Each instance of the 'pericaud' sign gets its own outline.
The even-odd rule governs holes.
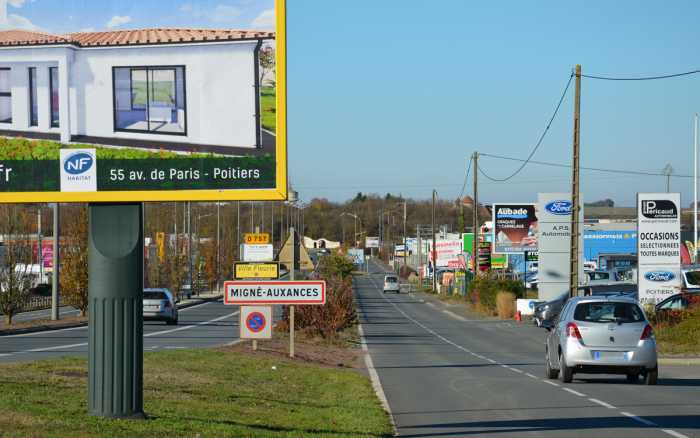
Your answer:
[[[39,132],[44,136],[67,138],[72,142],[22,139],[0,140],[0,202],[119,202],[204,200],[283,200],[287,198],[286,53],[286,0],[275,0],[275,29],[232,30],[200,31],[194,40],[175,35],[176,41],[145,42],[125,52],[135,53],[145,63],[154,56],[153,66],[135,63],[131,54],[101,57],[100,47],[92,48],[78,40],[68,42],[76,61],[57,71],[62,75],[67,71],[68,82],[59,77],[56,97],[39,100],[39,114],[49,113],[48,102],[60,106],[59,127]],[[12,74],[0,78],[0,84],[10,81],[4,88],[12,89],[12,102],[28,95],[27,82],[18,79],[32,64],[28,62],[12,66]],[[17,131],[19,136],[31,137],[38,129],[31,126],[28,117],[15,114],[8,130]],[[111,97],[100,101],[87,99],[94,95]],[[39,129],[45,123],[42,115],[39,119]],[[40,92],[48,92],[39,81]],[[48,48],[27,50],[60,50]]]
[[[669,296],[680,292],[681,283],[680,270],[681,257],[680,222],[680,193],[638,193],[637,198],[638,232],[637,236],[638,252],[638,273],[639,301],[643,304],[656,304]]]

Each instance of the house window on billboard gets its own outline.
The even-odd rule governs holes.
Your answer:
[[[50,85],[50,107],[51,127],[59,127],[59,94],[58,71],[57,67],[49,67]]]
[[[11,70],[8,68],[0,68],[0,123],[12,123],[12,104],[11,93],[10,76]]]
[[[181,66],[171,67],[114,67],[113,72],[114,114],[114,131],[144,132],[161,134],[186,135],[186,129],[185,69]]]
[[[28,71],[29,75],[29,108],[30,112],[29,125],[32,126],[38,126],[38,111],[37,90],[37,86],[36,67],[29,67]]]

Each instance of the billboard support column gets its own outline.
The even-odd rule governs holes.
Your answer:
[[[88,282],[89,306],[88,411],[90,415],[114,418],[144,418],[143,405],[143,312],[142,302],[143,286],[143,210],[141,203],[124,203],[120,204],[89,204],[88,210],[89,222]]]
[[[574,114],[573,151],[572,182],[571,244],[570,255],[570,297],[576,296],[578,287],[579,239],[579,200],[580,178],[579,172],[580,160],[580,104],[581,82],[581,66],[576,64],[575,75],[575,91]]]
[[[290,237],[292,244],[292,254],[289,272],[289,277],[291,281],[295,281],[295,266],[296,246],[295,231],[292,226],[290,229]],[[294,305],[290,305],[289,312],[290,338],[290,358],[293,358],[295,354],[294,349],[294,311],[295,313]]]

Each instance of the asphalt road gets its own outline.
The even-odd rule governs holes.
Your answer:
[[[451,311],[431,297],[420,294],[382,294],[381,289],[383,274],[381,268],[375,263],[372,275],[356,277],[359,314],[367,347],[400,436],[409,437],[503,436],[650,437],[655,436],[700,437],[700,367],[678,366],[661,366],[658,386],[627,383],[624,376],[577,375],[571,385],[545,379],[543,362],[545,331],[528,324],[465,317]]]
[[[239,337],[238,316],[238,306],[226,306],[220,301],[208,302],[179,310],[179,326],[169,326],[162,322],[148,321],[144,322],[144,351],[150,351],[164,349],[195,348],[221,345],[235,341]],[[88,332],[87,327],[65,329],[7,336],[0,336],[0,362],[28,361],[68,355],[87,355]]]

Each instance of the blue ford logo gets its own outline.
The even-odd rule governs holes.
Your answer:
[[[64,165],[64,170],[68,173],[74,175],[79,175],[84,173],[88,171],[92,166],[94,162],[92,155],[85,152],[78,152],[71,155],[65,160]]]
[[[673,272],[665,271],[651,271],[646,273],[644,277],[649,281],[660,282],[665,282],[673,280],[675,278],[675,274]]]
[[[545,205],[545,209],[549,212],[555,215],[570,215],[572,211],[572,202],[565,200],[557,200],[549,203]]]

